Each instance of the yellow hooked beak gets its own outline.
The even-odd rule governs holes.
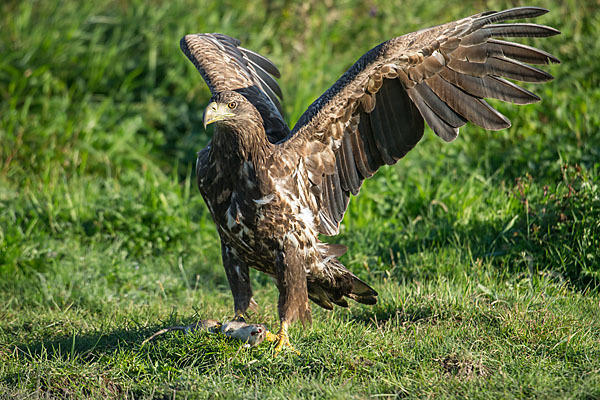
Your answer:
[[[204,112],[203,119],[204,129],[210,124],[214,122],[223,120],[229,117],[232,117],[236,114],[233,114],[226,104],[219,103],[215,102],[211,102],[207,107]]]

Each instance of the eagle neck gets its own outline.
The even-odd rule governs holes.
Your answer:
[[[234,167],[249,161],[255,165],[263,164],[273,150],[274,145],[268,141],[263,125],[249,122],[246,124],[241,124],[234,126],[224,124],[216,127],[214,136],[212,141],[211,150],[215,156],[215,159],[222,162],[224,167],[228,167],[234,170]]]

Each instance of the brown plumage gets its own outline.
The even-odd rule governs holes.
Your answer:
[[[425,123],[446,142],[456,139],[460,127],[469,121],[484,128],[494,130],[508,128],[511,122],[482,99],[488,97],[525,105],[539,100],[538,96],[503,78],[531,82],[543,82],[553,79],[549,74],[528,64],[558,63],[558,59],[538,49],[497,39],[528,36],[543,37],[559,34],[554,28],[527,23],[499,23],[509,20],[537,17],[548,11],[537,7],[522,7],[498,12],[487,12],[392,39],[377,46],[365,54],[330,88],[309,107],[291,132],[283,120],[279,98],[282,93],[273,77],[280,77],[277,68],[264,57],[239,46],[239,41],[223,34],[186,35],[181,41],[181,48],[201,73],[214,96],[205,112],[205,125],[216,121],[213,140],[198,155],[197,167],[198,185],[216,224],[221,238],[224,267],[233,293],[236,314],[241,315],[254,304],[247,270],[250,266],[275,278],[280,294],[278,309],[281,322],[278,349],[288,344],[286,326],[295,320],[310,321],[309,299],[329,310],[334,305],[347,306],[346,297],[365,304],[375,304],[377,293],[345,268],[337,259],[345,252],[345,246],[320,243],[317,234],[336,235],[352,194],[357,195],[363,182],[385,164],[394,164],[416,145],[422,137]]]

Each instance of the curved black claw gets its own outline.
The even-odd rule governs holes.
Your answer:
[[[232,321],[246,323],[246,321],[245,317],[243,313],[236,312],[236,314]]]

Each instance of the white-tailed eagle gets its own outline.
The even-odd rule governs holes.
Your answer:
[[[384,164],[394,164],[416,145],[422,137],[425,123],[446,142],[456,139],[460,127],[469,122],[490,130],[509,128],[511,122],[487,103],[483,98],[493,98],[518,104],[529,104],[540,100],[537,96],[509,81],[544,82],[552,79],[552,75],[528,64],[559,63],[558,59],[544,51],[497,38],[553,36],[560,32],[550,27],[529,23],[502,23],[506,21],[540,16],[548,11],[535,7],[523,7],[497,12],[487,12],[388,40],[367,52],[331,87],[308,108],[291,131],[283,119],[280,102],[281,91],[274,77],[280,77],[277,68],[265,57],[241,47],[238,40],[222,34],[187,34],[180,42],[183,52],[193,62],[214,94],[204,114],[204,125],[215,123],[214,135],[208,146],[198,153],[196,170],[198,186],[220,234],[223,263],[233,295],[236,316],[242,316],[254,303],[249,277],[249,267],[274,277],[279,293],[278,310],[281,324],[275,351],[290,345],[286,327],[294,321],[311,322],[309,299],[329,310],[335,305],[347,307],[347,298],[366,304],[376,304],[377,293],[341,264],[337,258],[345,252],[345,246],[322,243],[318,235],[336,235],[351,195],[357,195],[364,180],[370,177]]]

